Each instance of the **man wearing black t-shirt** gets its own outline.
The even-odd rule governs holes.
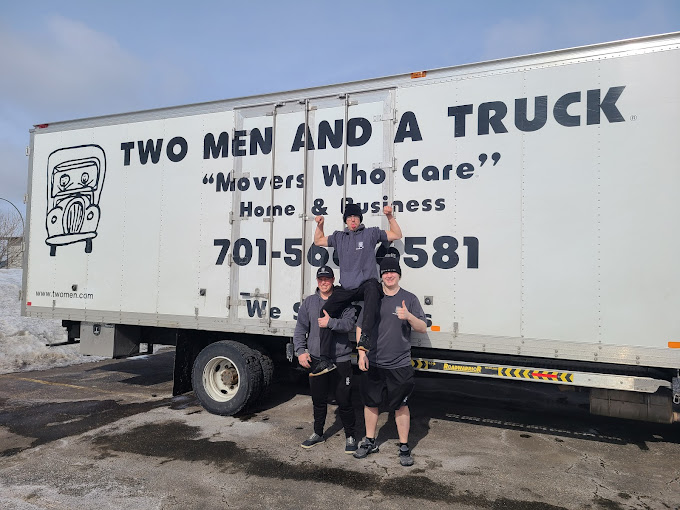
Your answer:
[[[364,403],[366,437],[355,454],[355,458],[363,458],[372,453],[377,453],[379,449],[375,442],[376,430],[383,391],[387,390],[387,403],[390,409],[395,411],[395,419],[400,443],[399,456],[401,465],[409,466],[414,464],[408,443],[408,438],[410,427],[410,412],[408,406],[408,400],[414,388],[414,370],[411,364],[410,337],[412,330],[422,333],[426,332],[425,314],[417,297],[399,286],[401,271],[398,260],[393,257],[386,256],[381,263],[380,268],[384,295],[379,310],[379,316],[376,321],[377,341],[375,347],[368,352],[359,350],[359,367],[361,371],[361,392]],[[361,333],[361,329],[357,325],[357,338]],[[362,324],[361,317],[356,323]]]

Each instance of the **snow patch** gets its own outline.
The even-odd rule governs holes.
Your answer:
[[[47,344],[61,343],[67,340],[66,330],[62,327],[60,320],[21,317],[19,296],[22,282],[22,269],[0,269],[0,374],[42,369],[98,361],[105,358],[80,355],[78,344],[55,347],[48,347]]]

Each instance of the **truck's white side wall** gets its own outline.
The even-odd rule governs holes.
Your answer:
[[[548,96],[548,123],[539,131],[524,134],[520,142],[524,155],[522,178],[522,257],[523,335],[535,338],[577,339],[586,342],[598,342],[598,282],[597,259],[598,231],[597,202],[598,198],[597,171],[599,160],[597,136],[598,125],[586,126],[586,89],[602,88],[606,91],[620,82],[599,83],[597,68],[600,62],[588,62],[583,64],[540,69],[524,75],[522,98],[531,90]],[[569,114],[581,116],[581,127],[563,127],[552,118],[551,111],[556,100],[566,92],[581,91],[582,102],[568,108]],[[608,124],[603,129],[615,130],[622,124]]]
[[[215,185],[209,182],[210,178],[215,179],[218,173],[222,172],[225,176],[234,172],[234,158],[202,159],[203,139],[192,140],[196,151],[202,152],[194,155],[193,160],[200,170],[192,170],[191,175],[199,178],[193,180],[200,183],[201,191],[200,199],[201,215],[195,228],[200,229],[201,235],[201,242],[196,252],[199,264],[199,279],[194,290],[198,299],[199,316],[209,318],[217,324],[225,325],[230,313],[227,302],[232,287],[229,272],[222,267],[215,264],[217,255],[214,239],[229,239],[231,235],[230,216],[233,201],[231,193],[222,193],[215,197]],[[232,133],[234,126],[234,112],[225,112],[209,115],[199,115],[202,125],[198,133],[214,133],[217,138],[221,132]],[[206,297],[198,296],[198,289],[206,289]],[[204,179],[208,180],[206,184],[202,184]]]
[[[680,251],[680,238],[676,233],[680,221],[680,145],[678,141],[678,121],[680,113],[680,51],[674,51],[628,57],[626,64],[619,60],[607,61],[606,73],[614,80],[626,83],[631,107],[626,113],[636,121],[628,121],[615,130],[601,129],[599,135],[601,179],[601,224],[602,337],[608,342],[630,345],[665,345],[668,341],[680,341],[680,323],[678,316],[680,277],[677,255]]]

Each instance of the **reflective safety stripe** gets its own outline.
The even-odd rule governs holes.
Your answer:
[[[412,365],[416,370],[445,373],[460,375],[470,375],[484,377],[517,379],[534,382],[550,383],[595,388],[615,389],[625,391],[634,391],[648,393],[654,393],[661,387],[670,388],[671,383],[667,380],[638,376],[615,374],[604,374],[593,372],[569,372],[553,371],[535,368],[504,366],[458,361],[437,360],[416,358],[411,360]]]

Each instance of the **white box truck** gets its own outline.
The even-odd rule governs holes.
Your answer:
[[[680,32],[604,44],[342,84],[163,109],[36,125],[30,136],[28,210],[22,313],[27,316],[62,319],[70,342],[80,341],[83,352],[120,357],[138,353],[140,344],[175,344],[175,394],[194,389],[208,411],[232,415],[254,401],[270,381],[278,358],[293,357],[290,342],[300,301],[315,290],[315,269],[324,263],[338,268],[333,250],[313,246],[314,215],[326,215],[326,232],[342,228],[343,203],[360,203],[366,226],[388,227],[381,207],[392,203],[404,238],[376,249],[376,261],[390,251],[399,255],[404,273],[402,285],[420,298],[428,317],[428,333],[413,337],[414,366],[423,370],[590,388],[591,410],[601,414],[668,422],[677,420],[680,401],[680,235]]]

